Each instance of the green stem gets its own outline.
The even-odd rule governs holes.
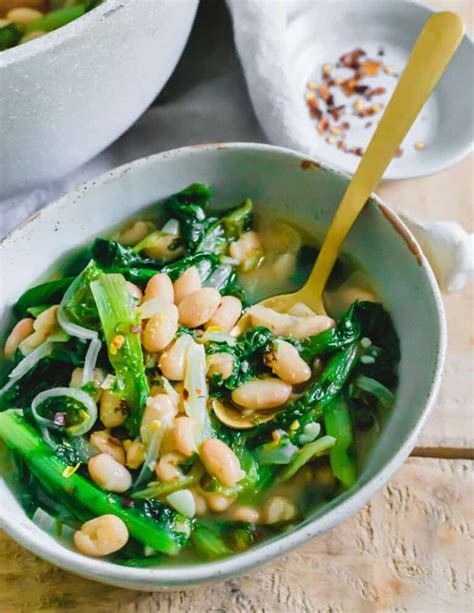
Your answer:
[[[330,452],[330,462],[333,473],[341,482],[345,488],[351,487],[355,482],[357,478],[357,473],[353,447],[354,445],[354,437],[351,417],[347,403],[340,394],[324,409],[324,423],[327,434],[336,438],[336,442]]]
[[[138,510],[131,508],[124,508],[121,497],[101,490],[79,474],[75,473],[68,477],[62,476],[68,465],[60,461],[32,427],[16,412],[11,410],[0,413],[0,436],[8,446],[22,456],[30,470],[39,481],[47,486],[48,490],[64,494],[88,510],[96,516],[107,514],[113,514],[124,521],[131,536],[157,551],[172,555],[176,554],[180,550],[179,535],[165,530],[152,518],[142,515]]]

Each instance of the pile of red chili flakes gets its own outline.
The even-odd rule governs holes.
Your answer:
[[[335,67],[329,64],[324,64],[322,68],[321,81],[318,85],[315,81],[308,82],[305,97],[311,115],[317,122],[317,132],[324,137],[328,144],[335,145],[343,151],[359,156],[363,156],[364,150],[361,146],[348,146],[346,142],[347,134],[351,127],[349,117],[368,118],[363,127],[369,128],[385,106],[377,99],[387,92],[386,88],[372,82],[382,73],[398,78],[392,66],[387,65],[383,62],[384,50],[380,47],[377,59],[368,57],[364,50],[358,48],[341,56]],[[348,100],[346,104],[336,104],[335,97],[340,90]],[[334,76],[334,68],[345,68],[345,76]],[[414,146],[419,150],[424,149],[424,143],[418,143]],[[401,149],[397,152],[397,157],[403,154]]]

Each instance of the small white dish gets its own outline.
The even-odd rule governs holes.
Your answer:
[[[195,585],[240,574],[284,554],[315,536],[331,529],[361,508],[391,477],[407,458],[433,405],[440,383],[446,346],[446,328],[441,297],[432,271],[414,238],[395,214],[373,194],[344,244],[344,250],[358,260],[372,279],[392,317],[400,338],[402,358],[395,406],[355,485],[323,507],[315,511],[296,527],[242,553],[217,561],[178,565],[171,557],[155,568],[134,568],[117,565],[106,559],[94,559],[83,556],[47,534],[29,519],[3,477],[0,463],[0,528],[32,552],[60,567],[96,581],[133,589],[155,590]],[[231,143],[188,147],[155,155],[127,164],[107,173],[71,192],[44,209],[0,243],[0,265],[4,278],[0,302],[0,328],[4,334],[11,316],[11,306],[22,292],[37,281],[39,272],[55,273],[73,251],[150,207],[158,213],[165,197],[196,181],[211,184],[215,191],[214,202],[227,207],[250,196],[261,214],[290,219],[317,239],[326,230],[348,182],[347,176],[291,150],[252,143]]]
[[[316,2],[305,0],[299,0],[291,8],[287,32],[293,70],[294,85],[298,91],[305,92],[308,81],[321,82],[321,67],[327,63],[335,65],[340,56],[357,48],[363,49],[368,57],[381,60],[400,74],[423,26],[434,10],[416,2],[401,0]],[[434,173],[452,165],[467,155],[472,149],[474,129],[474,115],[471,110],[474,97],[474,46],[472,40],[466,35],[445,73],[403,143],[401,157],[394,159],[384,175],[384,179],[405,179]],[[360,160],[359,156],[339,150],[335,144],[329,144],[316,132],[316,122],[308,116],[307,129],[315,131],[314,152],[325,161],[349,173],[354,173]],[[347,138],[348,145],[365,148],[376,128],[376,122],[370,117],[359,119],[349,114],[347,118],[352,123]],[[371,100],[383,104],[387,102],[397,82],[395,78],[382,72],[380,76],[363,80],[388,89],[387,93]],[[346,104],[347,113],[351,113],[355,96],[348,98],[341,92],[335,104]],[[415,149],[415,143],[424,143],[425,150]],[[370,121],[372,125],[366,129],[365,124]],[[377,54],[383,48],[383,57]]]

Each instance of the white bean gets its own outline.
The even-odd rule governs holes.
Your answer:
[[[34,332],[34,318],[25,318],[16,323],[5,343],[4,350],[5,359],[12,359],[14,356],[20,344],[29,336]]]
[[[297,317],[303,317],[316,316],[316,313],[309,307],[305,304],[300,302],[295,304],[288,310],[288,314]]]
[[[249,311],[251,322],[253,327],[262,326],[268,327],[275,336],[291,336],[297,339],[301,340],[320,333],[335,326],[335,321],[329,317],[317,315],[309,316],[296,316],[278,312],[270,308],[260,305],[255,305]]]
[[[91,479],[98,485],[105,490],[117,493],[123,493],[131,486],[132,478],[128,470],[107,453],[102,453],[89,459],[88,464],[88,468]]]
[[[48,337],[59,329],[59,325],[57,321],[57,317],[58,305],[54,305],[42,312],[36,319],[33,324],[34,332],[23,341],[20,343],[20,350],[26,355],[43,343]]]
[[[196,328],[205,324],[213,316],[217,309],[221,300],[221,296],[217,290],[211,287],[207,287],[198,290],[189,295],[179,303],[179,322],[190,328]]]
[[[185,374],[185,364],[187,351],[189,344],[189,342],[185,335],[182,335],[174,342],[172,346],[161,354],[159,361],[159,367],[163,375],[168,379],[172,381],[183,381]]]
[[[128,530],[126,525],[121,519],[114,515],[110,514],[106,514],[93,519],[84,523],[80,530],[76,531],[74,535],[74,543],[79,552],[85,555],[97,557],[106,556],[119,550],[127,543],[129,536]]]
[[[183,247],[173,248],[177,238],[176,235],[169,234],[158,238],[154,244],[144,249],[145,253],[151,257],[168,261],[173,260],[181,256],[184,252]]]
[[[258,523],[259,519],[259,512],[255,509],[251,507],[235,504],[229,511],[229,518],[234,521],[240,521],[249,523],[254,524]]]
[[[161,351],[166,348],[176,335],[178,324],[178,310],[176,306],[170,303],[167,307],[161,314],[153,316],[148,319],[143,332],[142,339],[143,345],[148,352],[153,353]]]
[[[81,367],[76,367],[71,374],[71,378],[69,383],[69,387],[80,389],[83,385],[83,375],[84,369]],[[95,368],[93,371],[93,382],[96,388],[99,388],[104,381],[106,376],[104,370],[100,368]]]
[[[300,340],[317,335],[335,326],[336,322],[330,317],[319,315],[308,317],[296,317],[288,335]]]
[[[206,327],[218,327],[226,332],[230,332],[237,322],[240,317],[242,310],[242,303],[237,297],[231,296],[223,296],[220,304],[213,316],[209,320],[206,325]]]
[[[223,381],[227,380],[232,375],[234,366],[234,361],[232,355],[226,352],[214,353],[206,357],[207,367],[207,374],[209,378],[215,375],[220,375]]]
[[[140,242],[147,236],[155,229],[155,225],[151,222],[146,221],[142,220],[139,220],[134,222],[130,225],[125,228],[120,234],[118,240],[122,244],[128,246],[132,246]]]
[[[253,379],[245,383],[232,391],[231,396],[234,403],[244,408],[256,410],[266,410],[278,407],[286,403],[290,396],[292,391],[292,386],[287,383],[276,378],[269,377],[262,379]]]
[[[96,431],[92,433],[89,440],[90,444],[100,452],[108,454],[121,465],[125,465],[125,451],[120,440],[112,436],[107,431]]]
[[[197,451],[196,442],[197,424],[196,420],[191,417],[185,416],[175,418],[174,423],[174,429],[175,447],[178,452],[187,457],[191,456]]]
[[[207,471],[214,476],[224,485],[231,487],[235,485],[246,476],[241,468],[239,460],[233,451],[224,443],[218,439],[207,439],[202,442],[200,452],[201,459]]]
[[[294,385],[308,381],[311,376],[311,370],[307,363],[301,358],[296,348],[286,341],[278,340],[273,343],[273,350],[265,356],[265,362],[272,370],[275,375],[287,383]]]
[[[174,302],[174,293],[173,284],[169,276],[165,273],[158,273],[149,280],[146,286],[145,291],[144,300],[147,301],[153,298],[161,298],[166,301],[172,303]]]
[[[157,421],[161,422],[164,424],[171,424],[172,421],[177,414],[177,408],[173,403],[167,394],[160,393],[147,399],[147,403],[142,418],[141,427],[147,428],[151,427],[152,422]]]
[[[159,480],[166,482],[170,482],[178,480],[183,476],[182,472],[178,469],[178,464],[184,461],[185,457],[180,454],[171,452],[162,455],[157,464],[155,470],[155,472]]]
[[[113,428],[122,425],[127,418],[128,412],[126,402],[121,399],[115,394],[109,390],[103,390],[100,400],[100,419],[106,428]]]
[[[126,452],[126,464],[129,468],[136,469],[140,467],[143,463],[145,459],[146,455],[146,450],[144,444],[138,440],[132,441],[134,442],[129,441],[129,444],[125,446]]]
[[[175,301],[177,305],[189,295],[201,288],[201,281],[198,269],[194,266],[187,269],[174,283]]]
[[[283,496],[274,496],[266,502],[262,510],[261,515],[262,523],[267,524],[273,524],[291,520],[296,516],[297,510],[294,504],[290,500]]]
[[[238,240],[231,243],[229,249],[229,255],[240,263],[245,260],[255,252],[263,250],[259,235],[254,231],[249,231],[242,234]]]
[[[7,20],[16,24],[17,25],[24,26],[43,17],[43,13],[36,9],[22,6],[24,7],[15,8],[10,10],[5,16]]]
[[[225,511],[235,502],[236,498],[235,496],[226,496],[217,492],[209,492],[205,494],[205,499],[210,510],[216,513],[219,513]]]

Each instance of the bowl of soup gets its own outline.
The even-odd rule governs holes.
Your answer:
[[[58,179],[92,158],[122,134],[143,112],[159,93],[175,68],[191,29],[197,7],[197,0],[113,0],[91,1],[1,0],[0,5],[0,73],[2,108],[0,115],[1,166],[0,199]]]
[[[3,355],[0,397],[0,525],[9,535],[42,558],[88,578],[125,587],[148,590],[192,585],[239,574],[282,554],[337,525],[364,505],[390,478],[408,456],[438,392],[447,336],[442,305],[432,271],[416,242],[394,213],[373,195],[350,234],[325,290],[326,313],[317,313],[301,302],[283,313],[258,305],[261,299],[301,288],[315,261],[321,241],[349,180],[346,176],[290,150],[265,145],[225,144],[184,148],[138,160],[102,176],[57,201],[2,241],[0,260],[5,279],[1,310]]]

